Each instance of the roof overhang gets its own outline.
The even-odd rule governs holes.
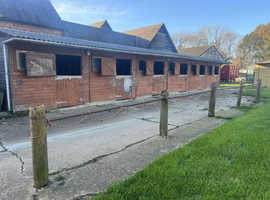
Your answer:
[[[14,41],[19,41],[28,42],[41,45],[50,45],[75,48],[90,50],[97,50],[113,52],[122,53],[132,54],[136,55],[153,56],[164,57],[168,58],[183,59],[189,61],[193,61],[213,63],[222,64],[226,64],[226,62],[224,61],[203,57],[197,56],[193,56],[164,51],[148,49],[122,45],[120,45],[109,43],[91,41],[72,38],[61,36],[57,36],[21,31],[5,29],[0,29],[0,32],[4,32],[11,37],[2,43],[7,44]]]

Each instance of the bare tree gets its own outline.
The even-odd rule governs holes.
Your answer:
[[[179,49],[184,48],[195,47],[211,45],[215,45],[218,49],[222,51],[226,57],[226,58],[230,58],[235,57],[236,50],[237,46],[237,43],[239,36],[228,28],[222,27],[218,25],[212,27],[208,26],[202,28],[196,32],[191,33],[187,33],[181,32],[173,34],[172,38],[175,43],[177,48]]]
[[[187,34],[183,32],[178,32],[172,35],[172,39],[174,42],[176,47],[179,48],[188,48],[186,47],[187,43]]]
[[[179,32],[172,35],[172,38],[175,44],[178,49],[185,48],[195,47],[200,46],[204,46],[208,44],[207,38],[204,32],[197,32],[191,33]]]

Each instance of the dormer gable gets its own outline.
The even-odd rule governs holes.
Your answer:
[[[163,23],[159,30],[154,37],[151,42],[149,47],[152,49],[161,50],[165,50],[175,52],[177,52],[177,50],[173,42],[165,25]]]
[[[151,49],[164,50],[168,51],[177,52],[177,51],[174,45],[165,25],[166,24],[160,23],[162,24],[158,24],[140,28],[132,30],[126,31],[124,33],[142,38],[149,41],[149,48]]]
[[[112,31],[112,29],[107,20],[105,20],[92,24],[88,25],[90,26],[98,28],[101,28],[107,30]]]

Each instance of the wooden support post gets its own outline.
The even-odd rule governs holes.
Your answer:
[[[256,92],[256,103],[259,103],[261,99],[261,80],[258,79],[257,81]]]
[[[240,86],[238,96],[237,103],[237,107],[240,107],[241,105],[242,96],[243,90],[243,82],[241,79],[240,84]]]
[[[32,144],[32,157],[33,171],[34,187],[37,188],[41,188],[47,185],[48,183],[48,163],[47,142],[47,135],[46,131],[47,127],[47,121],[45,115],[45,110],[44,106],[37,106],[39,107],[31,108],[29,109],[30,125]]]
[[[215,117],[215,113],[216,97],[216,83],[212,83],[211,87],[211,91],[209,99],[209,105],[208,116],[211,117]]]
[[[168,135],[168,95],[169,95],[167,91],[168,90],[163,90],[161,93],[161,102],[160,119],[160,136],[167,137]]]

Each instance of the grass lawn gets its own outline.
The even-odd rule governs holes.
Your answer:
[[[262,100],[266,102],[270,101],[270,89],[268,88],[262,88],[261,90],[261,94]],[[243,94],[243,95],[247,96],[251,96],[255,97],[256,95],[256,88],[252,87],[253,86],[249,86],[245,88]]]
[[[183,200],[187,199],[198,200],[248,199],[252,200],[263,199],[270,199],[270,104],[267,104],[251,110],[242,116],[234,119],[188,144],[172,152],[157,160],[141,171],[132,177],[109,188],[107,192],[94,198],[96,200],[106,199],[111,200],[172,200],[179,199]],[[263,89],[262,96],[266,97],[270,94],[270,90]],[[250,89],[248,95],[254,95],[254,90]]]

